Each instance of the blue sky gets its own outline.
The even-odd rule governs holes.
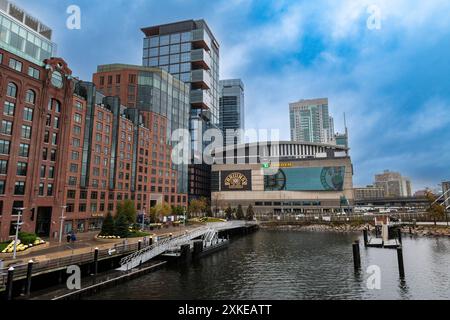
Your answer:
[[[289,140],[289,122],[288,103],[304,98],[328,97],[337,130],[343,131],[343,115],[345,111],[350,134],[350,143],[355,172],[354,185],[364,185],[372,183],[374,174],[385,169],[396,170],[411,178],[415,190],[428,186],[434,187],[443,180],[450,179],[450,20],[448,16],[450,4],[449,0],[369,0],[352,1],[318,0],[314,1],[260,0],[211,0],[207,1],[183,0],[14,0],[18,4],[54,29],[54,40],[58,46],[58,55],[66,59],[76,76],[89,81],[98,64],[115,63],[141,64],[142,33],[140,27],[180,20],[205,18],[221,44],[221,78],[242,78],[246,86],[246,128],[281,129],[281,138]],[[71,4],[79,5],[82,15],[81,30],[69,30],[65,27],[67,18],[66,9]],[[367,27],[369,5],[376,5],[380,12],[381,28],[372,30]]]

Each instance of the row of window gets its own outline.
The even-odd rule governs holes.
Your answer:
[[[0,140],[0,154],[7,155],[11,154],[10,153],[10,141],[6,140]],[[21,157],[27,157],[29,156],[29,152],[30,146],[29,144],[21,143],[20,142],[18,155]]]
[[[19,61],[13,58],[10,58],[9,63],[9,67],[14,70],[20,72],[22,72],[23,66],[22,62]],[[32,77],[39,80],[40,78],[40,71],[37,69],[33,67],[29,66],[27,74],[31,77]],[[2,63],[3,56],[4,55],[0,54],[0,63]]]

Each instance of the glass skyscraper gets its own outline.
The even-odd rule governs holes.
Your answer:
[[[222,131],[224,135],[224,143],[227,143],[227,130],[232,130],[245,129],[245,118],[244,95],[244,83],[239,79],[229,79],[227,80],[221,80],[219,83],[220,88],[219,109],[219,127]],[[237,139],[233,139],[235,143],[242,142]]]
[[[322,99],[302,100],[290,104],[290,118],[291,140],[299,142],[330,143],[334,143],[334,124],[333,119],[329,114],[328,101],[327,97]]]
[[[189,166],[189,198],[210,197],[210,166],[202,163],[202,158],[204,143],[199,139],[208,128],[217,128],[219,124],[219,44],[204,20],[188,20],[178,22],[148,27],[141,29],[145,36],[143,46],[143,66],[161,68],[190,86],[190,124],[189,128],[191,136],[191,158],[192,162]]]

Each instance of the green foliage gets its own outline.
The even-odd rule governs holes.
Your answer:
[[[134,223],[136,222],[137,214],[133,201],[132,201],[128,199],[118,203],[117,208],[117,217],[121,215],[125,215],[129,223]]]
[[[114,232],[116,236],[120,236],[122,238],[127,238],[129,233],[129,228],[130,222],[129,224],[128,218],[126,214],[123,213],[116,216],[115,227],[115,232]]]
[[[159,220],[162,215],[163,216],[167,216],[171,214],[172,213],[172,209],[170,205],[166,203],[161,203],[163,204],[158,204],[150,209],[150,217],[152,222],[160,221]]]
[[[201,214],[201,213],[206,211],[208,204],[206,199],[205,198],[202,198],[198,199],[192,199],[189,205],[189,213],[194,214]]]
[[[172,213],[175,215],[184,215],[184,208],[181,206],[175,206],[177,207],[172,206]]]
[[[249,221],[253,221],[254,217],[254,213],[253,206],[250,204],[247,209],[246,216],[246,220]]]
[[[129,232],[127,237],[130,238],[144,237],[147,236],[151,235],[150,233],[139,231],[131,231],[133,232]]]
[[[233,218],[233,211],[231,207],[229,205],[225,211],[227,221],[228,220],[232,220]]]
[[[445,208],[441,205],[438,202],[434,203],[437,199],[437,197],[433,194],[431,192],[427,192],[426,195],[428,201],[430,205],[428,209],[427,208],[427,212],[431,217],[434,221],[435,226],[436,224],[436,220],[444,218],[446,213],[445,212]]]
[[[107,215],[103,221],[102,228],[100,235],[105,236],[111,236],[115,235],[115,229],[114,220],[110,211],[109,213],[108,211]]]
[[[242,220],[244,219],[244,215],[243,210],[241,205],[239,203],[236,213],[236,219],[238,220]]]
[[[37,238],[37,235],[35,234],[23,232],[19,232],[18,237],[20,240],[22,244],[26,245],[33,244]]]
[[[2,242],[4,243],[0,243],[0,252],[4,250],[9,244],[11,242]]]

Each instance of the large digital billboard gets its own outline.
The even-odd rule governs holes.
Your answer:
[[[264,181],[264,186],[266,191],[275,191],[279,190],[294,191],[343,191],[345,169],[344,165],[339,167],[305,167],[303,168],[299,167],[279,169],[275,175],[265,176]]]
[[[252,188],[251,170],[241,170],[237,171],[221,171],[221,191],[250,191]]]

